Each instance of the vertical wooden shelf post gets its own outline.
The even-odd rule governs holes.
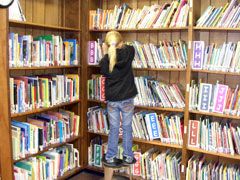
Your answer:
[[[1,172],[1,176],[3,180],[9,180],[13,179],[13,168],[12,157],[11,134],[10,119],[10,115],[9,102],[10,104],[9,87],[8,85],[9,83],[8,58],[8,19],[7,21],[8,16],[7,9],[0,9],[0,18],[1,22],[0,29],[0,70],[1,74],[0,79],[0,90],[1,94],[0,99],[1,100],[0,107],[0,148]]]

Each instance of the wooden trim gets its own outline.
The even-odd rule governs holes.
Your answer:
[[[203,112],[195,110],[190,110],[189,112],[194,114],[198,114],[203,115],[212,116],[222,118],[233,119],[240,120],[240,116],[236,116],[223,114],[211,112]]]
[[[160,28],[152,29],[154,28],[146,29],[92,29],[88,31],[93,33],[96,32],[108,32],[112,30],[118,31],[121,32],[129,33],[138,32],[157,32],[159,31],[164,32],[179,31],[187,31],[188,29],[188,27],[180,27],[170,28],[166,27],[168,28]]]
[[[202,31],[240,31],[240,28],[229,28],[215,27],[199,27],[195,26],[194,25],[193,30]]]
[[[64,69],[77,68],[81,68],[81,66],[76,66],[73,65],[69,66],[51,66],[43,67],[45,66],[37,67],[12,67],[8,69],[11,71],[26,70],[41,70],[56,69]]]
[[[237,72],[227,72],[219,71],[205,70],[196,70],[192,69],[192,72],[203,73],[214,74],[225,75],[240,76],[240,71],[239,73]]]
[[[10,180],[13,179],[12,152],[12,138],[10,122],[10,108],[9,103],[10,105],[9,86],[9,81],[8,60],[8,25],[7,21],[8,15],[8,11],[5,9],[0,8],[0,19],[1,23],[0,30],[0,70],[1,74],[0,79],[0,90],[1,94],[0,113],[0,154],[1,166],[2,170],[1,172],[1,176],[3,180],[8,179]]]

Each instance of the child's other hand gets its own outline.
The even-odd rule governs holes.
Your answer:
[[[103,43],[102,47],[103,51],[103,54],[107,54],[108,52],[108,47],[106,43]]]

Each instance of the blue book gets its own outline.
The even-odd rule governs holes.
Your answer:
[[[159,129],[160,129],[158,121],[158,118],[156,113],[148,113],[150,114],[146,114],[146,118],[145,119],[147,127],[148,133],[149,131],[149,136],[150,140],[159,139],[160,137]]]
[[[77,60],[77,40],[75,39],[67,39],[63,41],[65,42],[69,42],[71,51],[70,54],[70,65],[76,65],[76,63],[75,63]]]

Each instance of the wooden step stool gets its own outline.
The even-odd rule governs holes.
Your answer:
[[[126,166],[118,168],[112,168],[105,166],[104,167],[104,180],[112,180],[113,174],[114,174],[114,170],[118,169],[127,168],[128,168],[130,173],[131,168],[130,166]],[[131,180],[132,180],[132,176],[133,175],[129,174],[128,178]]]

